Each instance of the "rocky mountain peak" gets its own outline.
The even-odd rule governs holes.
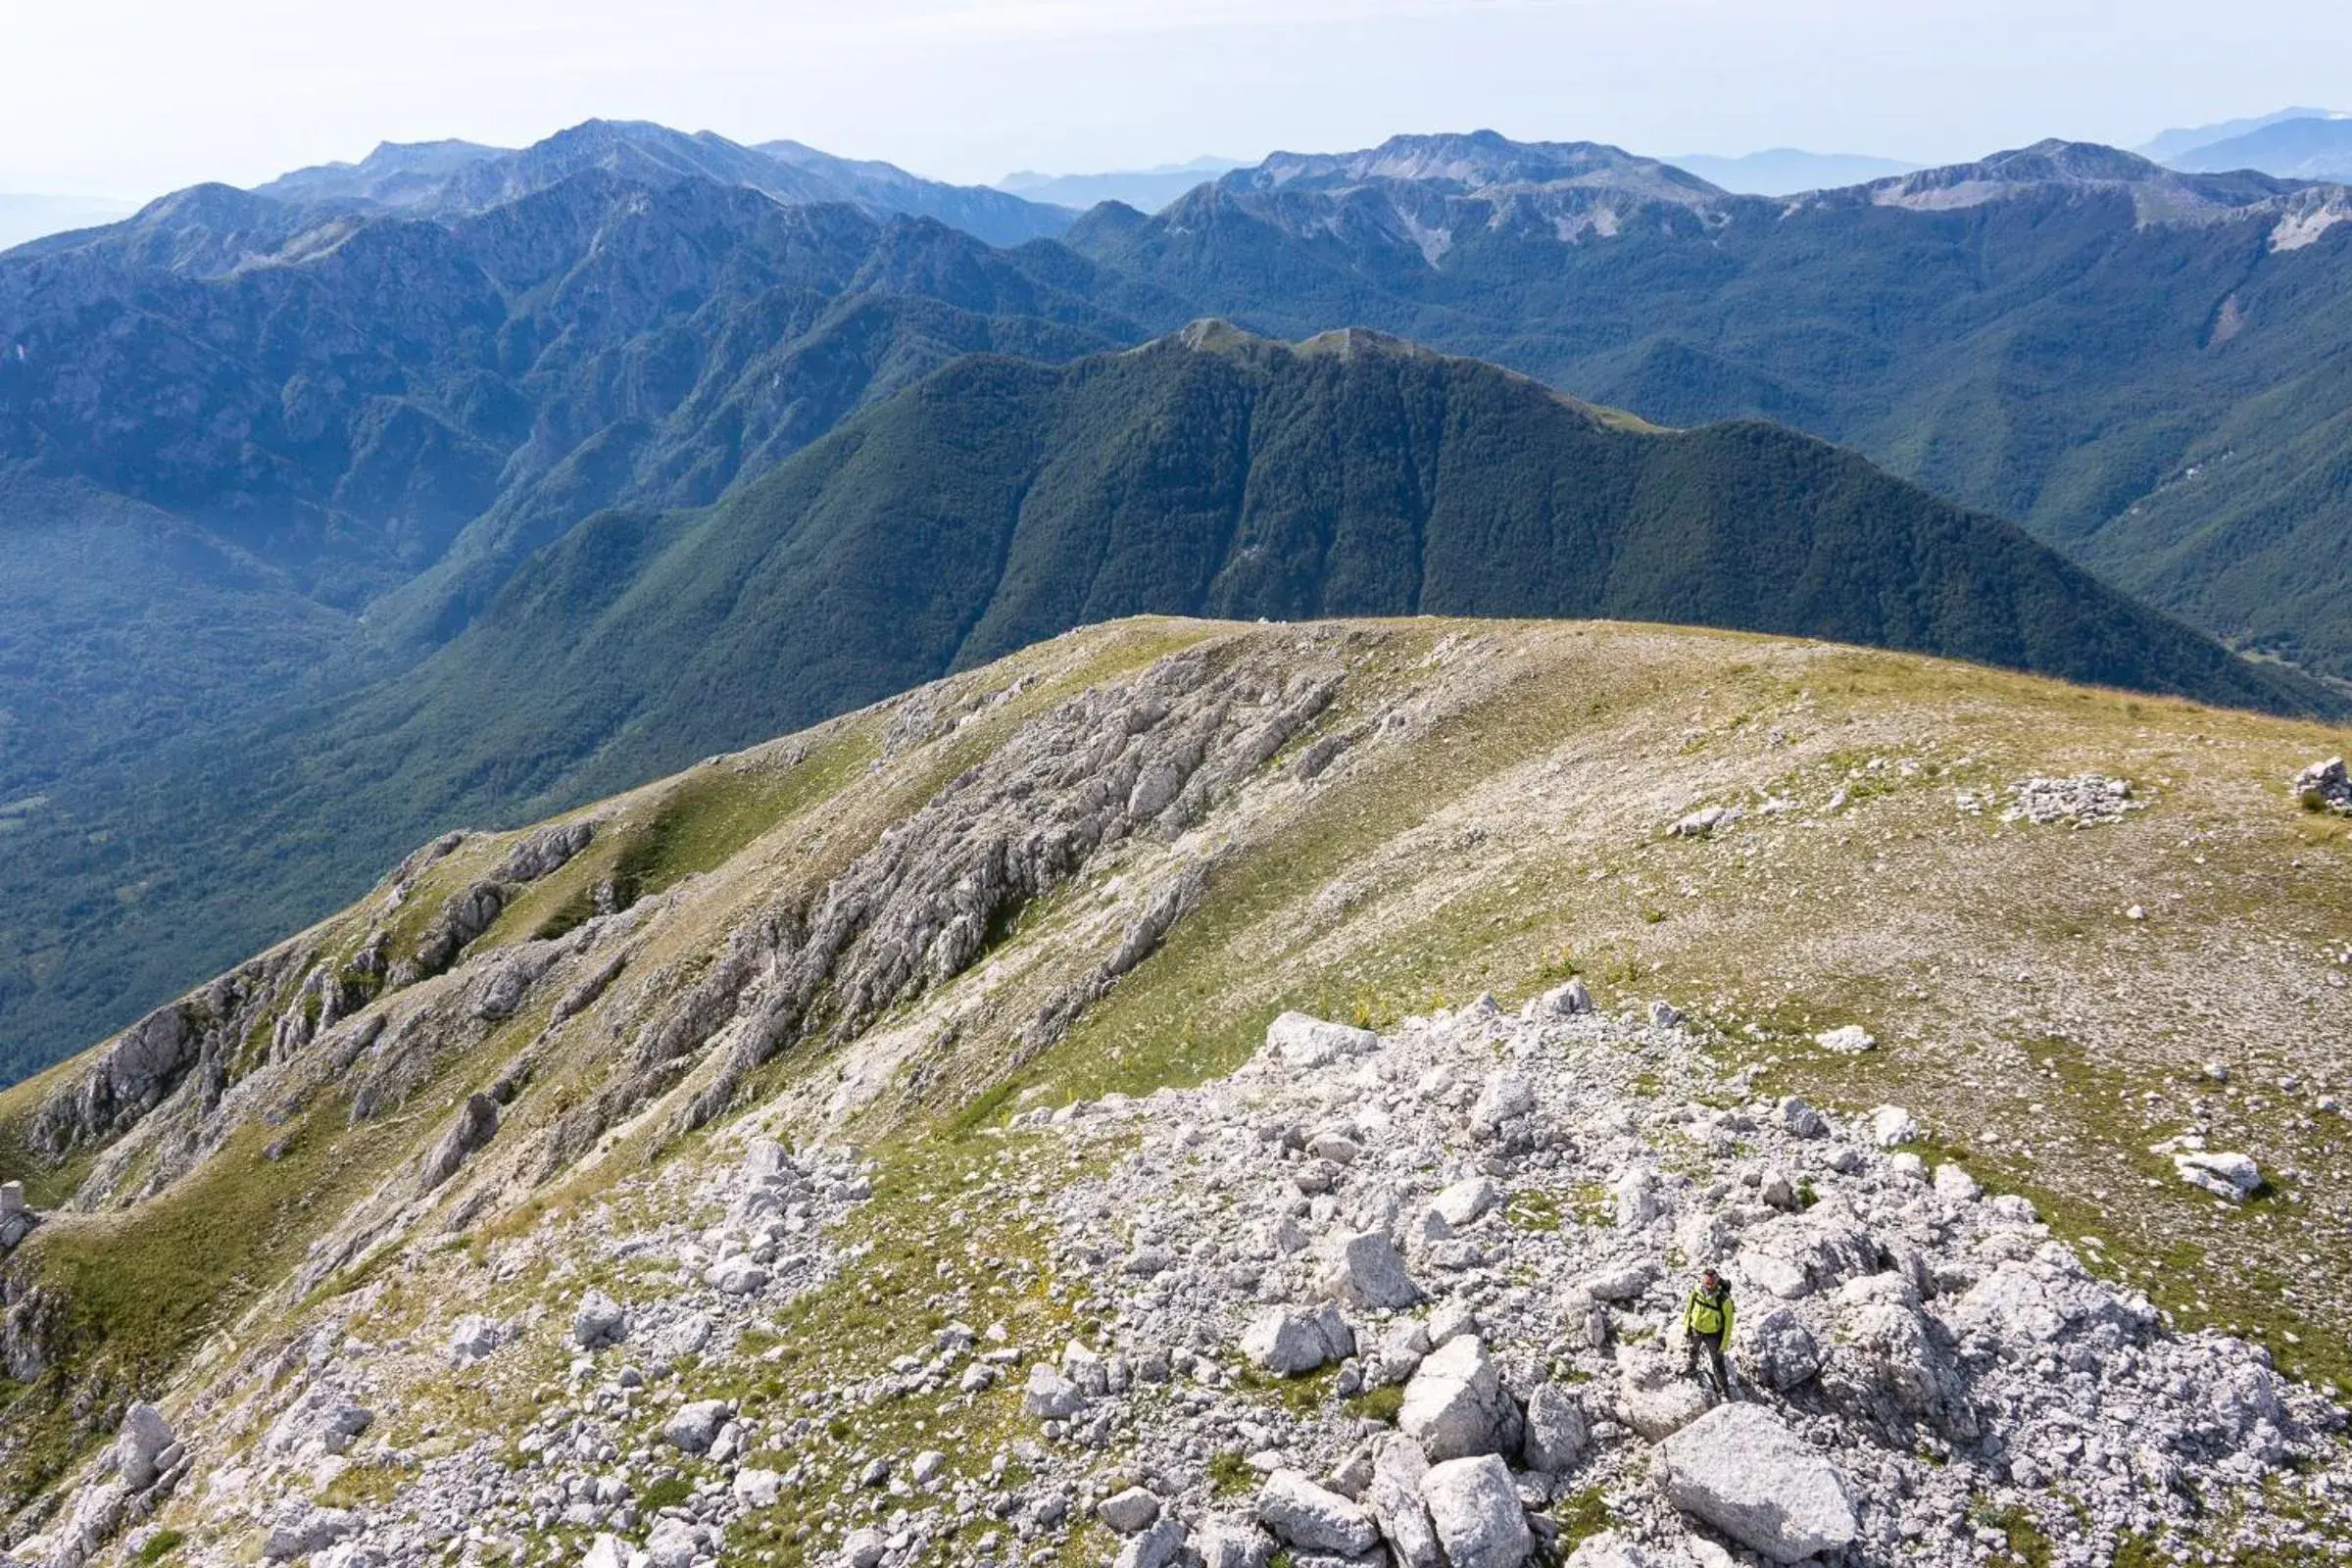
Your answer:
[[[1489,129],[1464,133],[1398,135],[1374,148],[1339,154],[1274,154],[1257,167],[1225,174],[1219,183],[1235,190],[1307,189],[1337,191],[1377,181],[1422,182],[1469,192],[1556,187],[1621,190],[1650,199],[1696,203],[1726,198],[1723,192],[1700,178],[1659,161],[1631,154],[1610,145],[1588,142],[1516,142]]]
[[[1927,211],[1965,208],[2011,196],[2052,190],[2125,193],[2133,201],[2145,220],[2198,221],[2230,217],[2294,190],[2294,184],[2254,173],[2200,175],[2178,172],[2132,152],[2098,144],[2047,139],[2028,147],[2002,152],[1978,161],[1916,172],[1860,187],[1874,204]]]
[[[513,150],[455,139],[411,143],[381,142],[357,164],[336,162],[294,171],[254,188],[253,194],[292,202],[356,201],[387,207],[405,207],[429,196],[448,176],[472,164],[513,155]]]

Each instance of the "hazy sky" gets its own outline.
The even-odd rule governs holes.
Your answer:
[[[138,198],[205,178],[250,184],[301,164],[361,157],[379,139],[466,138],[517,145],[588,117],[644,118],[750,141],[784,136],[962,181],[990,181],[1017,168],[1074,172],[1293,148],[1362,146],[1396,131],[1494,127],[1520,138],[1600,139],[1658,154],[1797,145],[1942,163],[2054,134],[2133,144],[2166,126],[2352,97],[2341,64],[2352,52],[2352,6],[2333,0],[0,0],[0,190],[101,192]]]

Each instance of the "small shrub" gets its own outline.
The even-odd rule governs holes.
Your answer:
[[[1559,1498],[1553,1505],[1553,1517],[1559,1528],[1558,1548],[1564,1555],[1585,1541],[1607,1530],[1612,1523],[1603,1492],[1596,1486],[1587,1488]]]
[[[1213,1494],[1219,1497],[1241,1496],[1256,1489],[1257,1479],[1240,1451],[1221,1450],[1211,1457],[1207,1467],[1207,1473]]]

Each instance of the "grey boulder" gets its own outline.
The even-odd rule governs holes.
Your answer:
[[[1377,1048],[1378,1039],[1371,1031],[1323,1020],[1296,1011],[1285,1011],[1267,1028],[1266,1045],[1287,1067],[1302,1070],[1318,1068],[1347,1057],[1361,1054]]]
[[[1503,1451],[1517,1446],[1518,1414],[1479,1338],[1466,1335],[1453,1339],[1426,1358],[1406,1385],[1398,1419],[1399,1429],[1418,1442],[1433,1463]]]
[[[1421,1293],[1407,1274],[1403,1258],[1385,1232],[1367,1231],[1340,1235],[1331,1245],[1318,1279],[1324,1295],[1363,1310],[1399,1310],[1420,1300]]]
[[[1161,1518],[1126,1539],[1114,1560],[1113,1568],[1165,1568],[1177,1559],[1185,1546],[1187,1533],[1181,1521],[1171,1516]]]
[[[466,1314],[453,1324],[448,1345],[449,1356],[453,1365],[462,1367],[494,1353],[504,1337],[503,1327],[498,1321],[482,1314]]]
[[[612,1298],[601,1291],[591,1290],[584,1296],[576,1308],[571,1327],[573,1341],[579,1348],[591,1350],[618,1343],[627,1336],[627,1315],[625,1309]]]
[[[1584,1457],[1591,1444],[1590,1426],[1583,1408],[1573,1396],[1553,1383],[1544,1383],[1536,1388],[1527,1402],[1522,1455],[1529,1468],[1553,1475],[1571,1471]]]
[[[1281,1377],[1302,1374],[1355,1353],[1354,1336],[1335,1306],[1327,1303],[1312,1311],[1271,1308],[1252,1321],[1239,1341],[1244,1355],[1257,1367]]]
[[[1192,1537],[1191,1544],[1203,1568],[1268,1568],[1274,1549],[1273,1542],[1264,1532],[1246,1520],[1227,1518],[1212,1518]]]
[[[176,1442],[172,1429],[157,1407],[143,1400],[131,1403],[120,1427],[115,1449],[118,1475],[128,1492],[139,1493],[154,1485],[162,1470],[159,1458]]]
[[[699,1455],[709,1452],[730,1415],[726,1402],[718,1399],[707,1399],[683,1405],[673,1414],[663,1428],[663,1438],[674,1447],[685,1453]]]
[[[1043,1419],[1065,1419],[1077,1413],[1085,1403],[1086,1396],[1078,1386],[1053,1367],[1041,1362],[1033,1366],[1023,1396],[1023,1408],[1029,1415]]]
[[[1141,1486],[1128,1488],[1105,1498],[1097,1505],[1097,1517],[1112,1532],[1123,1537],[1137,1535],[1156,1522],[1161,1514],[1158,1496]]]
[[[1380,1540],[1377,1524],[1368,1509],[1312,1482],[1301,1471],[1279,1468],[1266,1479],[1257,1501],[1257,1518],[1276,1538],[1297,1548],[1354,1556],[1370,1550]]]
[[[1373,1473],[1365,1497],[1399,1568],[1445,1568],[1442,1550],[1420,1491],[1430,1464],[1418,1445],[1407,1436],[1392,1435],[1380,1441],[1373,1453]]]
[[[1858,1524],[1840,1473],[1769,1411],[1754,1404],[1729,1403],[1712,1410],[1664,1442],[1659,1451],[1662,1490],[1671,1503],[1771,1561],[1787,1564],[1840,1551],[1854,1541]]]
[[[1629,1346],[1619,1348],[1619,1413],[1625,1425],[1653,1442],[1664,1440],[1697,1419],[1708,1407],[1708,1395],[1693,1379],[1683,1374],[1664,1354],[1642,1348]]]
[[[1534,1541],[1508,1468],[1498,1456],[1490,1454],[1436,1463],[1422,1480],[1422,1494],[1449,1568],[1516,1568],[1532,1554]]]

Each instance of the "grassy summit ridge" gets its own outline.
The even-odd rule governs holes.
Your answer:
[[[53,1479],[132,1392],[186,1396],[330,1315],[390,1312],[395,1289],[472,1292],[514,1239],[625,1190],[645,1170],[687,1172],[746,1118],[806,1139],[859,1139],[883,1152],[886,1194],[984,1159],[1004,1109],[1200,1081],[1232,1068],[1285,1005],[1382,1024],[1492,989],[1511,1003],[1574,972],[1609,1006],[1672,997],[1700,1019],[1724,1067],[1759,1063],[1759,1085],[1854,1111],[1896,1098],[1984,1177],[2034,1195],[2060,1229],[2177,1316],[2254,1334],[2298,1374],[2347,1381],[2330,1297],[2282,1265],[2352,1243],[2343,1118],[2317,1103],[2351,1078],[2343,921],[2352,909],[2352,844],[2340,819],[2299,809],[2284,780],[2347,739],[2339,730],[1900,655],[1746,634],[1600,623],[1344,621],[1281,627],[1145,618],[1087,630],[583,810],[588,846],[515,890],[444,973],[409,975],[437,921],[535,834],[473,835],[177,1007],[187,1028],[225,1046],[187,1064],[144,1116],[60,1139],[55,1111],[93,1071],[88,1055],[0,1096],[4,1166],[57,1210],[8,1264],[20,1382],[0,1429],[14,1489]],[[2144,808],[2098,828],[2002,821],[2003,791],[2030,775],[2127,776]],[[2146,1147],[2194,1124],[2261,1160],[2273,1194],[2233,1210],[2177,1182]],[[417,1192],[416,1168],[474,1093],[504,1097],[495,1135],[443,1185]],[[1744,806],[1748,815],[1705,838],[1668,838],[1665,826],[1701,805]],[[1861,1059],[1822,1052],[1811,1036],[1852,1022],[1883,1042]],[[992,898],[970,941],[917,911]],[[1134,825],[1051,848],[1081,807]],[[1191,780],[1094,760],[1139,743]]]
[[[58,802],[0,839],[0,861],[44,919],[8,976],[18,1015],[41,1019],[26,1059],[65,1048],[63,1019],[126,1013],[352,892],[408,846],[451,825],[524,821],[978,663],[1081,624],[1139,612],[1285,619],[1346,614],[1600,615],[1751,628],[1907,648],[2243,707],[2332,710],[2336,698],[2289,671],[2256,665],[2107,588],[2003,522],[1951,507],[1823,442],[1756,422],[1669,431],[1566,398],[1516,373],[1360,331],[1280,345],[1211,321],[1149,345],[1057,367],[998,356],[967,357],[907,388],[710,508],[605,510],[529,559],[461,637],[413,671],[297,708],[260,731],[229,731],[124,781]]]

